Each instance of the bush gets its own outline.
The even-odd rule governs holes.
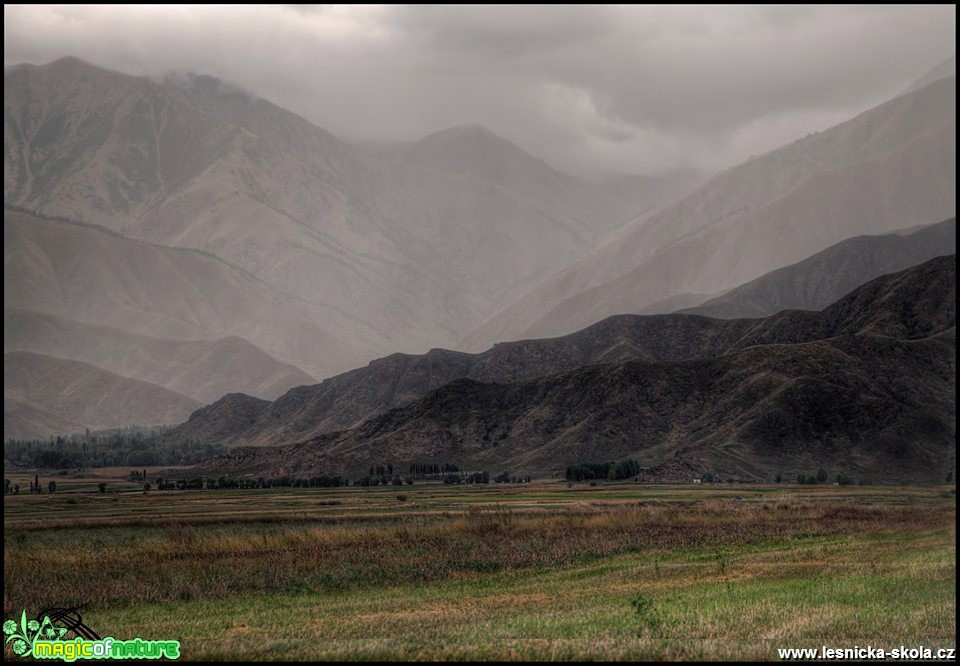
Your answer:
[[[405,502],[407,499],[407,495],[406,495],[401,494],[396,496],[396,499],[401,502]]]

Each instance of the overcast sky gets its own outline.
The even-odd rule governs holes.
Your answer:
[[[894,95],[955,52],[955,6],[701,7],[645,6],[570,7],[478,6],[324,6],[154,7],[4,6],[4,64],[45,62],[70,54],[102,66],[135,74],[189,71],[217,76],[282,105],[346,139],[409,140],[458,124],[481,123],[564,170],[656,173],[682,168],[719,169],[836,123]]]

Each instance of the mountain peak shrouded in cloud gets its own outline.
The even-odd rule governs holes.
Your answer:
[[[293,111],[337,135],[384,141],[406,141],[470,121],[494,128],[563,171],[578,173],[609,171],[655,175],[680,169],[717,170],[843,120],[896,94],[955,49],[955,6],[664,7],[650,6],[535,7],[517,6],[450,7],[378,6],[295,8],[280,6],[230,7],[229,30],[223,28],[222,7],[109,6],[95,7],[4,6],[4,63],[47,62],[69,53],[108,69],[157,76],[169,71],[194,72],[227,81]]]
[[[956,76],[956,56],[954,55],[938,65],[922,77],[918,79],[907,88],[903,94],[907,94],[941,79]]]
[[[593,183],[560,172],[497,135],[473,129],[441,134],[406,147],[406,159],[379,159],[346,143],[294,113],[225,83],[201,76],[143,77],[112,73],[77,61],[5,69],[5,202],[5,241],[23,251],[7,255],[8,305],[148,336],[211,340],[238,334],[279,361],[321,378],[395,350],[416,352],[454,340],[563,263],[581,257],[640,206],[627,197],[613,197]]]
[[[853,235],[884,233],[914,225],[938,222],[956,215],[956,156],[955,77],[948,77],[888,101],[838,125],[800,139],[720,173],[696,189],[624,227],[602,247],[539,286],[460,341],[465,348],[481,349],[495,341],[564,334],[611,314],[640,312],[657,302],[684,294],[709,294],[737,286],[774,269],[799,261]]]

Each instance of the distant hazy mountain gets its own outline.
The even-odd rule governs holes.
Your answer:
[[[615,313],[640,312],[653,303],[683,294],[714,293],[740,285],[782,266],[790,265],[844,239],[861,234],[878,234],[913,225],[928,224],[955,216],[956,192],[956,132],[955,77],[948,77],[887,102],[833,128],[810,135],[723,172],[685,196],[613,234],[611,241],[585,259],[549,279],[465,338],[462,344],[469,349],[481,348],[494,341],[564,334]]]
[[[126,426],[134,424],[148,426],[181,422],[201,404],[197,401],[159,386],[119,376],[88,364],[25,352],[4,353],[4,398],[5,404],[4,439],[42,437],[80,431],[84,428],[101,429]]]
[[[938,80],[956,76],[956,56],[954,55],[943,62],[922,77],[917,80],[906,89],[903,94],[907,94],[924,87]]]
[[[756,345],[794,344],[844,335],[865,334],[909,338],[932,334],[933,330],[916,330],[911,322],[927,322],[938,331],[953,326],[955,285],[946,283],[950,267],[932,263],[931,275],[924,274],[918,267],[903,274],[882,277],[849,294],[821,312],[787,311],[765,319],[719,320],[690,315],[616,316],[565,337],[498,344],[484,353],[474,355],[438,349],[421,356],[395,354],[312,386],[297,387],[260,410],[250,425],[241,429],[220,421],[229,414],[234,397],[203,408],[169,434],[172,438],[199,439],[203,433],[221,433],[222,439],[210,440],[231,445],[279,445],[327,432],[351,428],[380,413],[407,404],[448,383],[463,378],[484,382],[516,382],[596,363],[619,363],[630,360],[666,362],[711,358]],[[903,307],[890,314],[888,304],[877,295],[888,292],[894,294]],[[932,289],[931,295],[910,290],[916,285]]]
[[[788,309],[819,310],[859,286],[881,275],[899,271],[937,256],[956,253],[956,222],[952,219],[908,233],[855,237],[836,244],[799,263],[774,271],[744,285],[694,307],[676,310],[681,313],[702,315],[720,318],[763,317]]]
[[[20,310],[7,310],[4,316],[4,352],[27,351],[86,362],[117,374],[159,385],[204,403],[210,403],[230,392],[240,390],[261,398],[274,399],[291,388],[316,381],[311,376],[291,365],[282,363],[238,336],[209,341],[168,340],[70,320],[56,315]]]
[[[320,376],[358,364],[364,355],[355,343],[337,340],[314,322],[332,320],[338,315],[280,293],[254,276],[208,254],[190,250],[169,248],[130,239],[87,225],[44,219],[14,211],[4,211],[4,309],[39,312],[87,325],[101,326],[151,337],[211,341],[236,334],[285,361],[295,360]],[[65,342],[69,348],[83,343],[77,338]],[[34,336],[33,329],[17,335]],[[206,378],[204,384],[217,381],[215,377]]]
[[[411,462],[452,462],[464,468],[541,473],[561,469],[565,464],[636,458],[648,467],[647,479],[688,480],[689,470],[721,472],[723,476],[770,481],[777,472],[789,476],[823,467],[886,481],[941,480],[944,469],[951,469],[955,455],[956,255],[934,259],[910,270],[876,279],[821,312],[787,312],[757,323],[753,332],[721,357],[674,362],[636,361],[581,366],[568,371],[519,382],[489,384],[463,378],[349,430],[282,447],[239,448],[199,467],[199,473],[309,476],[321,473],[363,474],[370,465],[388,462],[399,468]],[[721,329],[732,322],[712,322]]]
[[[607,192],[628,203],[631,209],[638,215],[679,197],[707,180],[708,174],[693,170],[684,170],[655,176],[617,173],[608,173],[597,176],[594,181]]]
[[[399,153],[404,161],[441,172],[472,177],[498,186],[532,202],[540,202],[574,232],[590,238],[626,221],[626,215],[630,212],[625,205],[621,210],[622,219],[611,213],[617,209],[611,205],[612,198],[602,189],[589,182],[555,170],[543,161],[527,153],[517,146],[478,125],[467,125],[440,131],[411,144]]]
[[[63,434],[83,432],[86,426],[81,423],[47,412],[39,408],[12,399],[4,398],[4,426],[3,433],[4,441],[11,439],[31,439],[52,437]]]
[[[510,143],[478,127],[457,128],[417,141],[401,159],[384,159],[356,149],[296,115],[210,77],[188,75],[155,80],[109,72],[71,57],[40,66],[20,65],[5,69],[5,203],[36,212],[102,225],[138,240],[207,251],[253,274],[279,291],[312,305],[304,310],[310,324],[335,340],[350,341],[365,360],[392,351],[416,351],[451,342],[520,295],[532,284],[595,247],[601,235],[630,217],[629,206],[592,183],[559,173]],[[283,359],[314,372],[342,365],[342,350],[316,339],[310,357],[285,355]],[[245,332],[228,330],[266,348]]]

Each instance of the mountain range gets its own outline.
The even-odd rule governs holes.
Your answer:
[[[511,382],[571,369],[581,365],[632,360],[669,361],[716,356],[770,337],[764,332],[776,319],[765,321],[746,319],[719,321],[702,317],[653,316],[613,316],[574,334],[553,338],[501,343],[478,355],[436,348],[424,355],[394,354],[314,385],[297,387],[271,403],[258,400],[254,406],[241,394],[232,394],[194,414],[189,421],[170,432],[172,437],[188,440],[206,438],[228,445],[275,445],[356,426],[378,413],[406,404],[456,379],[467,378],[483,382]],[[760,317],[790,308],[818,310],[874,277],[953,251],[955,244],[955,221],[950,220],[909,233],[848,239],[793,267],[782,269],[702,306],[709,317],[722,317],[739,310]],[[231,403],[240,402],[253,420],[230,426]]]
[[[682,309],[678,312],[722,318],[755,317],[767,316],[786,309],[821,309],[862,284],[881,275],[899,271],[937,256],[954,253],[956,245],[956,225],[955,218],[940,223],[898,233],[873,236],[859,236],[842,241],[800,262],[774,271],[694,307]]]
[[[269,447],[354,429],[458,380],[517,384],[595,364],[660,363],[723,357],[745,349],[761,319],[786,308],[820,309],[866,281],[955,250],[955,221],[955,206],[955,66],[944,62],[899,96],[844,122],[706,179],[695,173],[582,177],[560,172],[508,140],[476,124],[449,128],[415,141],[377,148],[351,145],[289,111],[207,75],[179,74],[153,78],[124,75],[68,57],[46,64],[5,67],[4,351],[21,364],[4,399],[18,437],[43,437],[103,425],[96,394],[55,389],[79,382],[94,370],[138,387],[198,409],[170,436]],[[137,400],[117,403],[116,421],[177,424],[187,415],[175,409],[144,410]],[[735,320],[621,317],[633,313],[657,314],[685,309]]]
[[[806,258],[852,235],[885,233],[909,226],[934,223],[954,216],[956,200],[956,76],[948,76],[875,107],[842,124],[808,136],[718,174],[697,189],[619,229],[599,250],[566,268],[493,317],[460,341],[465,349],[481,349],[496,341],[565,334],[616,313],[639,313],[653,303],[679,295],[719,293]]]
[[[94,430],[122,427],[132,425],[150,426],[178,422],[186,418],[202,404],[186,396],[152,384],[111,373],[90,364],[26,352],[4,353],[4,440],[49,436],[81,431],[87,428]]]
[[[556,268],[589,252],[603,234],[630,218],[631,208],[594,183],[558,172],[511,143],[477,126],[464,126],[431,135],[407,148],[397,159],[379,159],[353,147],[294,114],[211,77],[188,75],[151,79],[110,72],[70,57],[47,64],[5,67],[5,203],[36,214],[103,226],[129,238],[164,246],[204,251],[255,276],[287,298],[301,302],[303,314],[329,344],[276,343],[266,351],[317,376],[343,370],[385,353],[449,344]]]
[[[712,320],[695,315],[621,316],[577,335],[598,334],[615,346],[614,330],[648,328],[637,340],[674,346],[675,331],[685,325],[701,328],[692,347],[672,349],[675,360],[652,360],[640,351],[632,360],[589,363],[530,379],[494,382],[465,378],[449,382],[419,399],[345,430],[278,447],[241,447],[199,466],[197,473],[308,476],[318,474],[363,474],[371,465],[389,463],[399,468],[411,462],[448,461],[463,468],[543,473],[571,464],[633,458],[645,465],[647,478],[664,481],[688,480],[691,473],[714,471],[725,477],[757,481],[825,466],[883,480],[939,480],[955,457],[955,375],[956,257],[952,254],[869,282],[820,312],[786,311],[762,320]]]

